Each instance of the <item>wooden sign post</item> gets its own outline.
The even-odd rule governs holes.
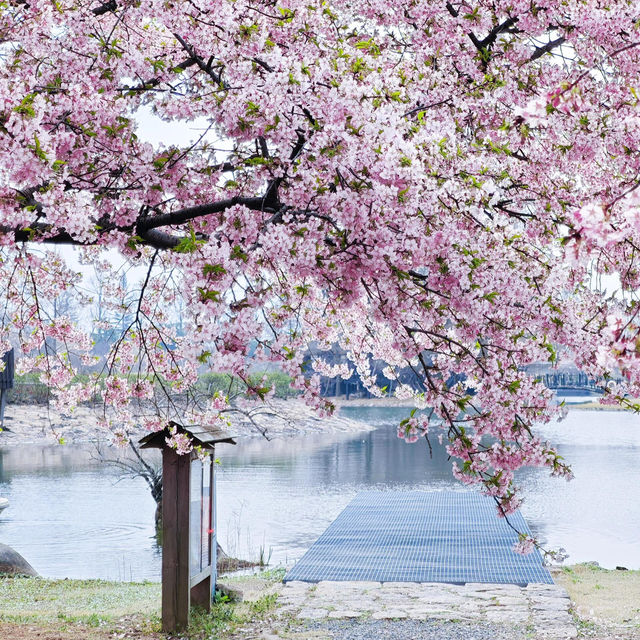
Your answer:
[[[227,434],[220,430],[198,425],[183,426],[171,421],[165,430],[147,435],[139,441],[142,448],[161,448],[163,456],[163,485],[162,508],[163,544],[162,563],[162,630],[166,633],[182,630],[188,626],[190,605],[195,604],[209,610],[215,590],[216,578],[215,482],[213,461],[215,444],[223,442],[235,444],[234,440]],[[195,445],[211,454],[202,461],[195,453],[180,455],[166,443],[171,434],[170,429],[188,435]]]

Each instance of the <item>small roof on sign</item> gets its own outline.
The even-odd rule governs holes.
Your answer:
[[[184,426],[170,420],[168,424],[163,430],[151,433],[139,440],[140,448],[166,448],[166,439],[172,435],[170,429],[174,427],[180,433],[186,433],[193,441],[194,445],[199,446],[205,449],[212,449],[216,443],[223,443],[236,444],[235,440],[229,434],[218,428],[207,425],[192,425]]]

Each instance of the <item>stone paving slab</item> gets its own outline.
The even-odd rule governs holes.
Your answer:
[[[528,628],[535,632],[537,638],[553,640],[567,640],[578,636],[570,611],[570,600],[566,591],[557,585],[533,584],[522,587],[513,585],[424,583],[333,582],[324,581],[319,583],[289,582],[282,585],[278,601],[281,613],[308,620],[351,619],[358,618],[380,620],[399,619],[489,622]]]

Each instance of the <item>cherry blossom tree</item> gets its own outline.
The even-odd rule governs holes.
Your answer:
[[[17,336],[22,351],[21,370],[39,372],[64,408],[93,394],[92,385],[76,382],[74,363],[92,361],[88,336],[68,318],[47,316],[44,301],[73,290],[82,302],[81,276],[66,264],[53,245],[75,245],[106,282],[104,305],[119,305],[124,297],[109,251],[146,270],[125,326],[104,364],[105,425],[115,430],[137,421],[152,430],[164,426],[176,394],[187,394],[203,366],[240,377],[261,397],[269,390],[248,382],[250,361],[276,362],[321,412],[334,408],[318,394],[318,374],[349,376],[354,368],[373,394],[384,395],[369,367],[372,359],[385,360],[389,380],[409,364],[423,380],[422,389],[398,385],[395,394],[429,410],[403,420],[399,433],[411,441],[430,432],[447,440],[456,476],[494,496],[506,515],[519,505],[512,474],[523,465],[546,466],[554,475],[569,476],[571,471],[550,444],[537,437],[533,426],[560,417],[551,393],[523,370],[531,362],[555,361],[561,348],[583,371],[603,382],[619,371],[625,382],[606,387],[611,398],[632,405],[640,381],[637,289],[640,283],[640,113],[640,5],[634,0],[501,1],[389,0],[191,0],[182,3],[145,0],[12,0],[0,2],[0,285],[3,291],[2,350]],[[139,136],[140,122],[151,117],[200,133],[184,144],[153,145]],[[304,362],[310,340],[322,352],[337,343],[347,352],[351,365],[334,367],[316,356],[310,372]],[[228,407],[223,397],[187,405],[202,420],[216,422]],[[186,336],[176,336],[166,312],[181,295],[189,318]],[[154,408],[140,417],[131,406],[136,397]],[[614,297],[599,284],[605,273],[618,291]],[[50,339],[57,340],[57,353],[45,351]]]

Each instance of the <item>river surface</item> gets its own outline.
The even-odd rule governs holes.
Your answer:
[[[269,560],[272,565],[291,564],[296,561],[360,490],[466,490],[453,479],[444,449],[434,442],[431,458],[424,442],[409,445],[396,438],[395,426],[408,409],[349,407],[345,412],[377,426],[375,431],[352,434],[327,434],[268,441],[258,439],[217,447],[218,540],[227,552],[244,558]],[[8,498],[11,506],[0,513],[0,541],[17,549],[45,577],[99,578],[119,580],[160,579],[160,552],[154,536],[154,504],[142,478],[121,478],[117,471],[95,461],[90,451],[64,446],[42,447],[28,445],[0,448],[0,496]],[[571,410],[567,420],[538,429],[543,436],[556,444],[573,467],[575,478],[571,483],[549,477],[545,470],[525,470],[519,477],[525,499],[522,511],[532,530],[550,548],[566,548],[570,563],[595,560],[605,567],[623,566],[640,570],[640,417],[624,412]]]

